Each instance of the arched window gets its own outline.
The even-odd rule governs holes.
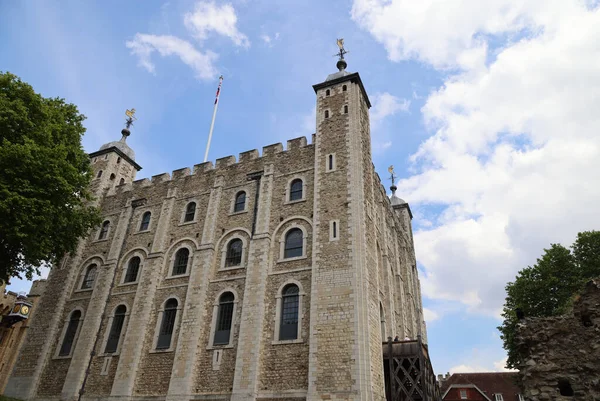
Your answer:
[[[301,200],[303,197],[303,181],[300,179],[295,179],[291,182],[290,189],[290,201]]]
[[[295,228],[288,231],[285,237],[284,254],[284,259],[303,256],[303,234],[302,230],[298,228]]]
[[[148,230],[151,218],[151,212],[148,211],[143,214],[140,226],[140,231],[143,231]]]
[[[242,255],[243,243],[241,239],[233,239],[228,243],[226,256],[225,263],[225,267],[237,266],[241,265],[242,259]]]
[[[298,338],[299,299],[299,289],[297,285],[293,284],[288,284],[282,291],[281,321],[280,322],[279,340],[292,340]]]
[[[235,196],[234,212],[240,212],[245,210],[246,197],[246,193],[243,191],[240,192]]]
[[[124,283],[127,283],[136,282],[137,280],[140,264],[141,261],[139,257],[135,256],[136,257],[131,258],[128,264],[128,265],[124,281]]]
[[[329,112],[330,111],[326,110],[324,112],[324,118],[327,118],[325,119],[329,118]]]
[[[71,314],[61,347],[59,352],[59,356],[70,356],[75,340],[78,331],[79,323],[81,319],[81,311],[75,309]]]
[[[330,96],[330,91],[328,88],[326,91],[326,96]]]
[[[124,322],[127,309],[125,305],[120,305],[116,308],[109,334],[104,353],[115,353],[117,350]]]
[[[346,104],[344,107],[344,114],[348,114],[348,107]]]
[[[118,165],[121,161],[121,157],[118,157],[116,162]]]
[[[234,299],[235,299],[233,293],[229,292],[225,292],[219,299],[217,322],[213,344],[218,345],[225,345],[230,343],[230,336],[233,317]]]
[[[81,289],[92,289],[97,275],[97,266],[96,264],[92,264],[87,267],[87,268],[81,287]]]
[[[110,175],[110,180],[114,180],[116,177],[116,176],[114,173]]]
[[[98,238],[99,240],[106,239],[108,234],[110,223],[108,220],[103,222]]]
[[[180,248],[175,255],[175,259],[173,267],[172,276],[186,274],[189,255],[189,250],[186,248]]]
[[[186,207],[185,217],[184,218],[184,222],[189,222],[194,220],[195,216],[196,207],[196,203],[194,202],[190,202]]]
[[[345,91],[343,92],[347,91],[347,86],[345,85],[342,86],[342,91]]]
[[[177,311],[178,304],[177,300],[172,298],[168,300],[165,304],[156,349],[166,349],[170,348],[171,344],[172,335],[174,330],[175,322]]]
[[[119,185],[123,185],[125,182],[124,178],[121,178],[119,184]]]
[[[95,178],[100,178],[102,175],[103,171],[101,170],[99,170],[97,174],[97,177]]]

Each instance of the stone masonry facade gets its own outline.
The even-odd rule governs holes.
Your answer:
[[[76,400],[81,393],[83,400],[385,400],[381,344],[390,336],[426,338],[408,203],[391,202],[372,164],[369,116],[370,103],[358,73],[347,73],[344,66],[315,87],[317,107],[316,131],[310,143],[303,137],[264,147],[261,154],[253,150],[194,166],[135,181],[139,167],[124,139],[106,145],[90,155],[95,176],[92,187],[105,222],[52,270],[17,362],[4,394],[26,400]]]
[[[520,352],[526,356],[519,373],[525,399],[531,401],[554,400],[575,400],[596,401],[600,399],[600,278],[588,282],[582,294],[576,298],[572,312],[558,317],[538,318],[527,318],[519,326],[517,334],[517,342]]]

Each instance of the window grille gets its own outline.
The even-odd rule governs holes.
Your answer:
[[[140,231],[143,231],[148,230],[151,218],[151,212],[148,211],[143,214],[142,220],[140,226]]]
[[[285,237],[284,258],[288,258],[297,257],[303,256],[303,234],[301,230],[297,228],[293,228],[287,233]]]
[[[300,179],[296,179],[291,182],[290,189],[290,201],[302,200],[303,196],[303,181]]]
[[[242,263],[242,255],[243,243],[241,239],[235,239],[230,241],[227,247],[227,250],[225,263],[225,267],[238,266]]]
[[[122,330],[124,323],[126,311],[126,307],[123,305],[119,305],[116,310],[113,319],[107,343],[105,349],[105,353],[115,353],[117,350]]]
[[[184,218],[184,222],[189,222],[194,220],[196,208],[196,204],[195,202],[191,202],[187,205],[186,210],[185,216]]]
[[[81,320],[81,312],[77,310],[72,312],[63,341],[61,348],[59,352],[59,356],[67,356],[71,354],[71,351],[74,344],[76,334],[77,334],[80,318]]]
[[[229,343],[231,329],[233,317],[234,300],[234,296],[231,292],[227,292],[220,296],[219,300],[218,313],[217,326],[215,331],[214,342],[215,345],[225,345]]]
[[[245,210],[246,194],[244,191],[237,193],[235,200],[234,208],[234,212],[240,212]]]
[[[176,299],[169,299],[166,303],[162,319],[161,326],[157,343],[156,349],[166,349],[170,348],[172,336],[174,329],[178,303]]]
[[[173,276],[177,275],[181,275],[186,273],[189,256],[189,250],[186,248],[182,248],[178,250],[175,256],[175,260],[172,274]]]
[[[97,264],[93,264],[88,267],[82,283],[81,289],[90,289],[92,288],[96,278],[97,274]]]
[[[108,238],[107,237],[110,223],[108,220],[104,222],[101,228],[98,239],[100,240]]]
[[[282,290],[282,302],[279,340],[290,340],[297,339],[299,310],[299,289],[297,285],[293,284],[289,284]]]
[[[136,256],[130,259],[126,273],[126,275],[124,281],[125,283],[129,283],[137,281],[140,263],[141,262],[140,258]]]

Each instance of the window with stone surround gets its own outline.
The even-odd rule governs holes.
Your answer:
[[[79,331],[80,322],[82,319],[82,312],[79,310],[74,310],[70,315],[63,335],[63,339],[58,355],[60,357],[64,357],[71,356],[74,348]]]
[[[335,241],[339,240],[339,220],[331,220],[330,223],[330,230],[329,241]]]
[[[330,91],[328,88],[325,93],[326,97],[329,97],[330,95]]]
[[[137,282],[138,278],[139,269],[141,261],[140,257],[137,256],[133,256],[129,261],[124,280],[124,283],[132,283]]]
[[[220,296],[219,300],[216,326],[214,336],[213,345],[226,345],[230,343],[231,332],[234,312],[234,302],[235,298],[232,292],[225,292]]]
[[[119,305],[115,310],[114,315],[109,319],[113,321],[109,325],[110,329],[105,348],[104,353],[109,354],[113,354],[117,352],[120,340],[126,317],[127,307],[124,305]]]
[[[335,153],[330,153],[332,154],[328,154],[326,160],[326,167],[325,171],[327,172],[331,172],[336,170],[336,160]]]
[[[225,267],[229,267],[240,266],[242,262],[243,243],[241,239],[235,238],[228,242],[224,268]]]
[[[245,191],[241,191],[236,194],[234,206],[233,211],[234,213],[241,212],[246,210],[246,193]]]
[[[110,226],[110,221],[107,220],[103,222],[103,223],[98,236],[98,240],[102,240],[107,239]]]
[[[161,320],[159,333],[156,346],[156,350],[165,350],[171,348],[171,344],[173,332],[175,327],[178,308],[178,302],[175,298],[171,298],[165,302],[164,308],[160,313],[162,316]]]
[[[284,259],[299,257],[304,256],[303,247],[303,233],[301,229],[297,228],[293,228],[287,232],[285,236],[284,255],[283,254]]]
[[[96,264],[92,264],[87,267],[87,268],[80,288],[83,290],[88,289],[92,289],[94,285],[95,280],[97,276],[97,266]]]
[[[324,113],[324,117],[325,119],[329,118],[329,110],[325,110]]]
[[[281,307],[281,313],[279,337],[279,341],[290,340],[298,339],[299,306],[299,289],[297,285],[293,284],[289,284],[282,290]]]
[[[96,178],[101,178],[103,171],[101,170],[99,170],[97,174]]]
[[[289,199],[291,201],[295,201],[302,200],[303,198],[303,181],[300,179],[295,179],[291,182],[290,186]]]
[[[182,275],[186,274],[189,257],[189,250],[186,248],[181,248],[176,252],[172,271],[172,276]]]
[[[196,209],[196,204],[195,202],[191,202],[187,204],[183,221],[185,222],[189,222],[194,221]]]
[[[348,110],[349,110],[347,105],[344,105],[344,114],[348,114]]]
[[[342,90],[343,92],[347,91],[347,85],[343,85],[342,88]]]
[[[149,228],[150,223],[151,219],[151,213],[152,212],[148,211],[143,214],[141,222],[139,231],[147,231]]]

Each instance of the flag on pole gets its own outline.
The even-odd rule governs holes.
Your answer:
[[[214,104],[216,105],[218,102],[220,91],[223,79],[223,78],[222,74],[219,79],[219,84],[216,92],[216,96]]]

